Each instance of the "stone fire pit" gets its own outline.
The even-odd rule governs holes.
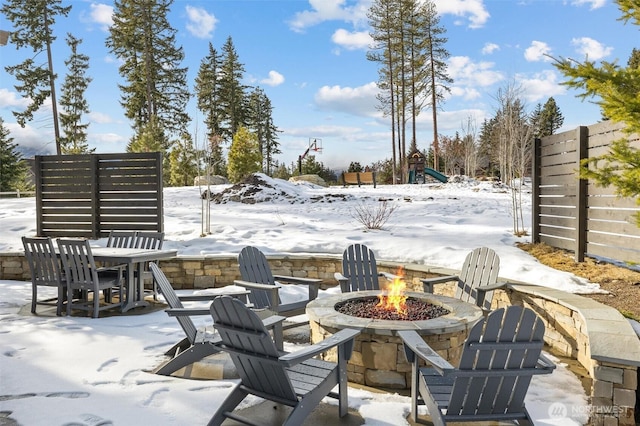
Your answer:
[[[409,329],[416,330],[432,348],[453,364],[457,365],[464,342],[472,325],[483,316],[481,309],[476,306],[453,298],[431,294],[415,292],[406,292],[407,296],[445,307],[450,313],[433,319],[418,321],[386,320],[361,318],[340,313],[335,309],[335,305],[346,300],[354,298],[377,296],[380,291],[365,291],[339,294],[314,300],[307,305],[306,313],[310,320],[311,342],[316,343],[344,328],[358,328],[363,332],[357,337],[352,357],[348,364],[348,377],[351,382],[370,386],[403,389],[410,388],[411,365],[406,361],[400,337],[396,337],[396,331]],[[335,352],[326,354],[327,359],[335,359]]]

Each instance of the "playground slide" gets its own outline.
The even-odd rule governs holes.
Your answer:
[[[425,168],[424,170],[426,175],[427,174],[433,177],[439,181],[445,183],[448,181],[448,177],[445,175],[433,169],[429,168]]]

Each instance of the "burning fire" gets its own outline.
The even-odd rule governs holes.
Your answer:
[[[404,279],[402,268],[399,268],[396,277],[388,288],[386,292],[378,295],[379,302],[375,307],[396,312],[400,315],[406,314],[406,304],[405,304],[407,297],[404,293],[406,286]]]

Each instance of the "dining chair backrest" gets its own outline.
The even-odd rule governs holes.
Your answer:
[[[164,232],[138,231],[135,236],[135,241],[133,247],[137,248],[148,249],[155,249],[159,250],[162,249],[163,242],[164,238]]]
[[[48,286],[57,286],[61,283],[62,275],[60,266],[52,240],[48,237],[21,237],[25,251],[25,256],[28,262],[31,274],[33,284]]]
[[[122,248],[134,248],[136,239],[136,231],[111,231],[107,243],[107,247]]]
[[[25,251],[25,256],[29,266],[32,285],[32,303],[31,312],[36,313],[36,304],[50,304],[52,303],[38,302],[37,295],[37,286],[58,287],[58,297],[55,304],[57,307],[57,314],[60,315],[65,293],[66,281],[63,275],[59,260],[56,254],[52,240],[48,237],[22,237],[22,241]]]
[[[92,254],[90,244],[88,240],[63,239],[57,239],[61,260],[64,267],[68,285],[73,289],[93,289],[94,284],[98,281],[96,264]]]

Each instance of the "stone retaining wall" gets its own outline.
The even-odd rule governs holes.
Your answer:
[[[621,316],[618,311],[584,297],[544,287],[530,285],[510,284],[506,291],[497,291],[493,302],[495,307],[515,304],[529,307],[535,310],[546,323],[545,341],[558,354],[577,360],[586,369],[585,388],[590,390],[590,425],[635,425],[634,415],[637,410],[638,368],[640,364],[640,342],[626,319]],[[161,261],[160,265],[176,289],[196,289],[226,286],[239,278],[238,265],[235,256],[181,256],[176,259]],[[322,278],[324,288],[336,285],[333,274],[341,269],[341,257],[333,255],[280,255],[267,256],[274,274],[316,278]],[[404,265],[398,263],[380,261],[378,267],[380,271],[396,273],[400,266],[404,266],[404,274],[411,290],[422,291],[420,278],[457,273],[454,271],[412,264]],[[0,279],[30,281],[28,265],[22,253],[0,253]],[[436,286],[436,293],[452,295],[454,288],[450,285]]]

